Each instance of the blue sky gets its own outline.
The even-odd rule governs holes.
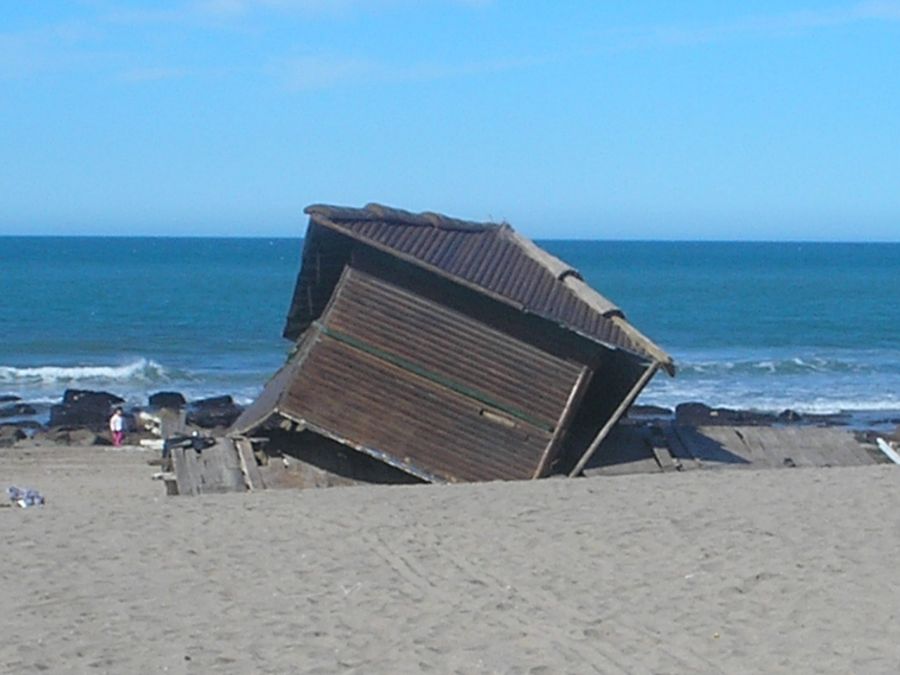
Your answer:
[[[0,4],[0,234],[299,235],[306,224],[301,208],[314,201],[358,206],[372,200],[412,210],[432,210],[477,220],[507,220],[530,236],[544,238],[900,240],[900,2],[544,2],[484,0],[175,0],[149,3],[96,0],[45,3],[8,0]]]

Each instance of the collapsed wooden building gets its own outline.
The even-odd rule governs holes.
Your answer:
[[[415,214],[372,204],[361,209],[316,205],[305,209],[310,219],[284,336],[296,343],[289,359],[232,427],[232,435],[278,444],[301,462],[358,480],[450,482],[538,478],[555,473],[577,475],[658,369],[674,373],[673,359],[628,322],[620,309],[587,285],[577,271],[503,224],[467,222],[432,213]]]

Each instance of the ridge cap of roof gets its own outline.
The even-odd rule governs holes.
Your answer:
[[[522,235],[510,227],[504,234],[526,254],[552,273],[556,278],[561,283],[582,302],[605,318],[612,321],[638,345],[642,350],[660,363],[670,375],[674,374],[675,366],[672,357],[659,347],[629,322],[624,313],[618,306],[587,283],[577,269],[538,246],[535,242]]]
[[[593,309],[605,317],[616,315],[624,317],[624,314],[618,306],[586,283],[579,271],[564,261],[541,248],[533,241],[510,228],[507,236],[529,256],[553,274],[556,279],[565,286],[579,298]]]
[[[433,212],[416,213],[375,203],[370,203],[362,208],[337,206],[325,204],[314,204],[306,207],[303,212],[320,222],[324,220],[336,224],[340,221],[380,221],[385,223],[409,226],[430,227],[447,230],[480,232],[503,229],[504,224],[485,222],[468,221]]]

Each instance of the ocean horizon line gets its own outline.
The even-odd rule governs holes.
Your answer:
[[[614,238],[574,236],[570,237],[560,237],[530,236],[535,242],[605,242],[619,244],[623,243],[698,244],[740,244],[831,245],[879,245],[900,246],[900,239],[894,240],[813,239],[766,239],[670,238]],[[0,233],[0,240],[46,239],[53,240],[94,239],[103,240],[110,239],[133,240],[197,240],[218,241],[231,240],[240,241],[251,240],[302,241],[305,236],[270,235],[162,234],[34,234],[8,234]]]

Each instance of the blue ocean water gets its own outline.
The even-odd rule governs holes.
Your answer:
[[[675,378],[658,375],[639,402],[669,406],[692,399],[711,404],[776,411],[787,408],[812,412],[900,410],[900,244],[545,241],[539,243],[580,270],[586,280],[621,306],[631,321],[675,357],[680,370]],[[139,403],[155,390],[178,389],[193,397],[229,393],[247,403],[284,360],[289,344],[280,336],[300,261],[301,239],[119,238],[4,237],[0,243],[0,391],[47,404],[69,387],[108,389]]]

